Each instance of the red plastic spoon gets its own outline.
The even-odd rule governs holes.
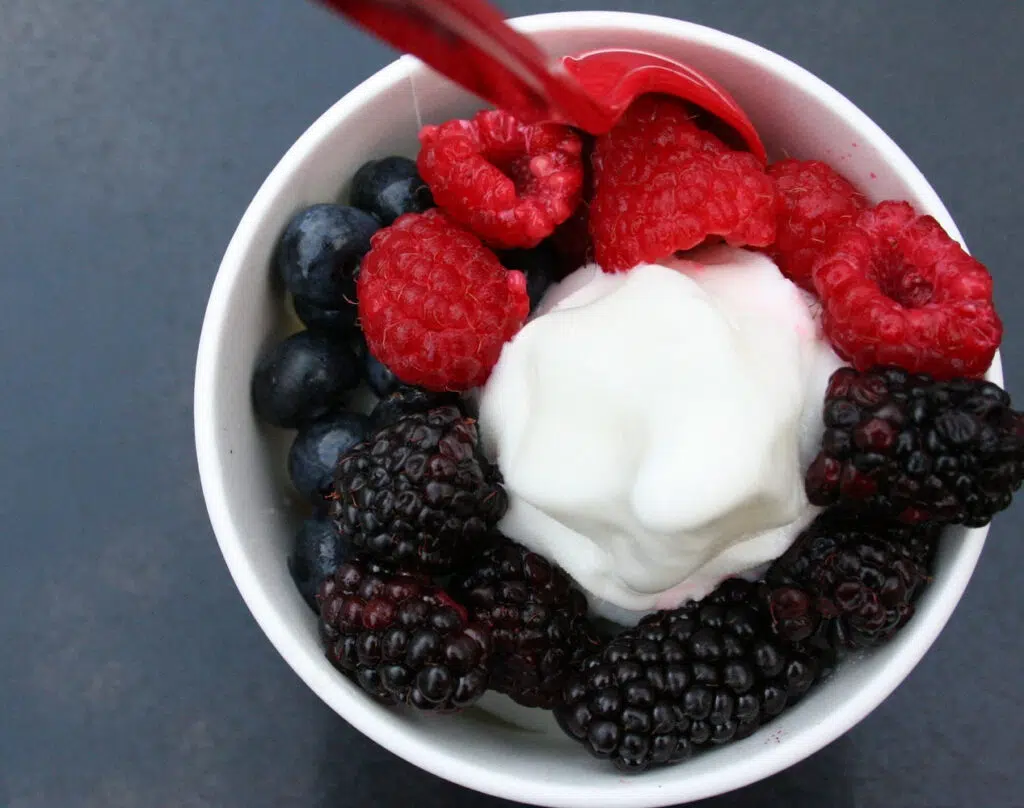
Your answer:
[[[766,160],[765,149],[754,127],[738,103],[719,85],[697,70],[665,57],[637,50],[603,49],[553,61],[531,40],[510,27],[501,13],[484,0],[318,0],[397,48],[415,56],[474,94],[526,121],[555,120],[572,124],[596,136],[608,131],[637,96],[653,92],[677,96],[706,110],[731,128],[759,159]]]

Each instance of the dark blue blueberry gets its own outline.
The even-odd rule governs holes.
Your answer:
[[[296,315],[309,329],[341,337],[347,337],[355,332],[358,310],[356,306],[347,304],[338,309],[323,309],[302,297],[294,297],[293,302]]]
[[[343,454],[366,438],[369,433],[370,419],[365,415],[344,411],[311,424],[300,430],[296,436],[288,455],[288,470],[293,485],[302,496],[314,504],[323,504],[325,494],[331,486],[336,465]]]
[[[465,404],[458,394],[447,392],[442,393],[427,391],[417,387],[405,385],[400,387],[377,403],[370,416],[373,428],[377,430],[390,426],[406,415],[422,412],[441,406],[457,406],[465,413]]]
[[[351,204],[373,215],[386,226],[405,213],[421,213],[433,207],[434,202],[430,189],[418,174],[415,162],[407,158],[394,156],[368,162],[357,171],[352,181]]]
[[[348,560],[351,555],[351,549],[333,521],[325,516],[313,516],[303,522],[295,536],[293,551],[288,560],[288,568],[296,585],[303,597],[314,610],[318,610],[315,596],[322,581],[334,574],[340,564]]]
[[[361,375],[359,366],[352,351],[348,346],[325,335],[309,331],[303,331],[295,334],[274,346],[260,357],[253,374],[251,391],[254,410],[261,419],[276,426],[294,428],[322,417],[342,407],[348,391],[357,386]]]
[[[527,289],[532,311],[537,307],[544,295],[560,273],[560,264],[558,254],[549,242],[543,242],[534,248],[509,250],[498,253],[499,261],[508,269],[523,271],[527,278]]]
[[[356,208],[331,204],[318,204],[303,210],[291,220],[280,242],[277,257],[278,268],[286,286],[293,295],[324,309],[335,310],[349,306],[356,307],[356,279],[360,261],[370,249],[370,238],[380,227],[380,223],[372,216]]]
[[[374,356],[368,349],[365,354],[365,371],[367,383],[371,389],[378,397],[383,398],[391,394],[403,385],[391,370]]]

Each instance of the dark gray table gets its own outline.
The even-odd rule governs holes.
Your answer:
[[[0,352],[4,390],[0,398],[0,500],[4,556],[0,571],[0,805],[12,808],[207,808],[497,806],[501,804],[423,774],[363,738],[311,695],[266,642],[229,580],[206,519],[194,461],[191,421],[193,361],[205,300],[223,249],[253,192],[286,147],[337,97],[392,58],[390,52],[300,0],[0,0]],[[864,2],[633,0],[630,9],[685,17],[739,34],[794,58],[847,94],[901,143],[939,190],[976,254],[992,267],[1006,326],[1009,388],[1017,392],[1024,345],[1024,280],[1016,247],[1024,201],[1023,3],[1008,0]],[[1020,567],[1024,511],[1019,504],[997,523],[969,591],[937,645],[898,692],[858,727],[815,757],[770,780],[702,807],[915,808],[1024,805]],[[615,1],[507,0],[513,14],[584,6],[615,8]]]

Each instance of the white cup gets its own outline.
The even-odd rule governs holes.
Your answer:
[[[720,794],[770,776],[819,750],[860,721],[896,688],[935,640],[961,596],[982,549],[987,529],[952,529],[943,540],[934,577],[908,626],[884,648],[846,664],[798,705],[748,739],[706,753],[679,765],[627,778],[561,735],[548,714],[523,709],[490,694],[481,706],[455,717],[433,717],[378,706],[332,667],[323,654],[314,617],[291,581],[285,561],[300,514],[283,470],[289,434],[257,423],[249,402],[250,374],[261,349],[293,328],[272,269],[273,249],[291,215],[308,204],[339,199],[356,169],[368,159],[398,153],[415,156],[418,125],[469,115],[481,105],[472,97],[407,56],[396,61],[347,94],[305,132],[268,177],[246,211],[223,258],[208,305],[198,355],[195,392],[195,433],[203,489],[213,527],[228,567],[251,612],[284,659],[329,706],[367,736],[417,766],[462,785],[511,800],[550,806],[625,808],[672,805]],[[566,12],[524,18],[514,22],[554,55],[571,54],[606,46],[655,51],[701,69],[731,91],[756,125],[772,156],[825,159],[874,199],[904,199],[937,219],[954,238],[961,238],[948,212],[918,169],[883,131],[841,94],[793,63],[747,41],[707,28],[671,19],[614,12]],[[1003,382],[998,355],[987,378]]]

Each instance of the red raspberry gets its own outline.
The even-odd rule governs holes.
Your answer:
[[[656,262],[678,251],[694,248],[711,235],[723,236],[732,245],[768,246],[775,238],[775,190],[761,163],[751,153],[732,151],[715,136],[697,126],[688,107],[678,100],[654,95],[639,98],[609,133],[598,138],[593,157],[595,193],[590,209],[590,228],[596,260],[605,271],[625,271],[642,262]]]
[[[358,280],[359,316],[369,349],[375,357],[391,369],[401,381],[436,391],[461,391],[483,384],[499,357],[502,347],[521,327],[530,309],[524,274],[504,269],[493,253],[436,208],[424,214],[406,214],[371,237],[372,248],[363,260]]]
[[[926,373],[938,378],[982,375],[989,366],[1002,336],[1002,325],[992,303],[993,282],[986,268],[962,249],[931,216],[918,216],[909,203],[886,201],[859,214],[855,221],[835,233],[813,269],[814,284],[823,304],[823,329],[837,352],[861,371],[876,365],[894,365],[915,373]]]
[[[814,262],[824,249],[829,234],[851,222],[861,210],[867,207],[866,198],[848,181],[824,162],[787,159],[769,166],[767,173],[774,181],[778,199],[777,229],[775,242],[766,250],[785,275],[807,291],[815,292],[811,274]]]
[[[480,111],[471,121],[453,120],[440,125],[424,127],[420,133],[421,150],[417,162],[419,172],[430,187],[436,203],[456,221],[465,226],[490,245],[500,249],[533,247],[553,232],[556,226],[570,217],[579,203],[583,181],[582,142],[570,127],[557,124],[524,125],[503,110]]]

